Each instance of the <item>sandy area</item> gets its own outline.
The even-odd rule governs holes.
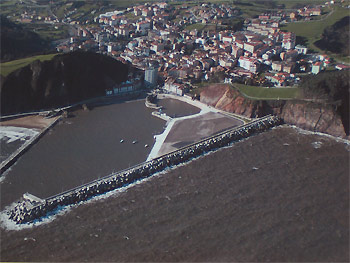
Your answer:
[[[222,115],[223,114],[212,112],[207,113],[203,114],[196,117],[177,121],[173,125],[171,130],[165,140],[158,154],[162,155],[195,142],[219,132],[228,128],[236,126],[243,124],[242,121]]]
[[[162,134],[155,136],[156,141],[147,159],[149,160],[170,152],[212,135],[225,129],[243,124],[243,121],[240,120],[231,115],[195,100],[194,101],[185,97],[166,94],[157,95],[160,99],[169,98],[179,100],[187,103],[202,110],[198,113],[190,116],[186,116],[178,118],[173,118],[167,123],[167,127]]]
[[[57,119],[53,118],[47,119],[42,116],[38,115],[31,115],[33,116],[28,116],[14,119],[0,122],[0,126],[7,126],[22,127],[27,128],[44,129],[54,121]]]

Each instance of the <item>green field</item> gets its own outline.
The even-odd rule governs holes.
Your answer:
[[[195,23],[197,24],[192,24],[188,26],[185,27],[185,30],[189,30],[189,31],[197,29],[199,31],[212,31],[216,29],[223,29],[227,27],[224,25],[209,24]]]
[[[297,88],[271,88],[252,86],[236,83],[232,85],[239,90],[243,95],[251,99],[264,100],[288,99],[292,99],[297,98],[299,89]]]
[[[312,5],[323,4],[327,1],[323,0],[275,0],[276,4],[284,4],[285,8],[288,9],[294,8],[298,5]]]
[[[27,65],[36,60],[44,61],[49,60],[50,60],[55,56],[58,54],[48,54],[46,55],[40,55],[26,58],[22,59],[15,60],[3,63],[0,63],[0,73],[2,76],[6,76],[17,69],[18,69]]]
[[[194,24],[193,24],[185,27],[185,30],[193,30],[197,29],[198,31],[202,31],[206,26],[206,24],[198,23]]]
[[[344,17],[350,14],[350,10],[339,6],[335,6],[333,13],[329,15],[326,19],[322,20],[318,20],[305,22],[298,22],[290,23],[281,29],[293,32],[298,36],[305,39],[307,46],[311,49],[318,52],[323,52],[314,45],[314,42],[320,39],[323,32],[326,27],[332,25],[339,20]]]

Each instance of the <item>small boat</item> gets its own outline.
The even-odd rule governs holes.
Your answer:
[[[146,145],[143,147],[147,148],[148,146],[148,144],[144,144]]]
[[[122,139],[121,138],[120,143],[123,143],[125,141]]]
[[[137,140],[135,140],[131,143],[136,144],[137,142]]]

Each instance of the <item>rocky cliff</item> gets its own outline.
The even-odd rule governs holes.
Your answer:
[[[267,101],[251,100],[244,97],[236,90],[227,85],[212,85],[205,88],[200,95],[200,100],[205,103],[222,110],[243,115],[249,117],[260,117],[269,114],[273,114],[277,115],[283,119],[285,123],[298,126],[303,129],[325,133],[344,138],[349,138],[349,135],[344,127],[347,123],[342,121],[341,115],[338,111],[337,107],[331,104],[325,104],[301,101]]]
[[[1,79],[1,114],[4,115],[12,113],[24,112],[43,109],[48,109],[67,105],[105,94],[105,89],[110,88],[126,80],[128,73],[128,66],[110,57],[94,53],[80,51],[56,56],[51,60],[42,62],[38,60],[28,65],[13,72],[6,77]]]

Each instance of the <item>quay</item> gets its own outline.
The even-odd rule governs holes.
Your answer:
[[[155,111],[151,113],[152,115],[168,122],[169,121],[173,119],[164,113],[162,113]]]
[[[267,130],[282,123],[282,120],[275,116],[269,115],[234,128],[229,129],[205,139],[156,158],[110,175],[104,177],[64,192],[42,200],[38,199],[24,200],[18,203],[8,214],[10,219],[19,224],[31,222],[38,220],[49,212],[54,211],[60,207],[76,204],[89,199],[93,197],[119,188],[151,176],[158,172],[164,171],[167,168],[187,162],[208,152],[213,151],[250,136]]]

